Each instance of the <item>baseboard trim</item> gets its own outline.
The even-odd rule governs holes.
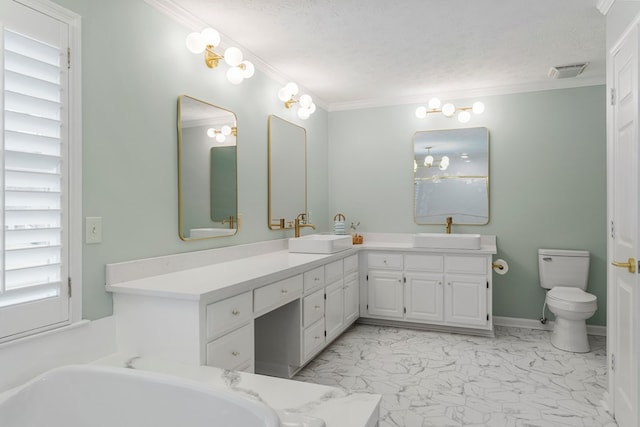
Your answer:
[[[493,321],[495,326],[515,327],[542,330],[553,330],[554,322],[549,320],[544,325],[538,320],[518,318],[494,316]],[[587,325],[587,331],[588,335],[607,336],[607,330],[606,326],[591,325]]]

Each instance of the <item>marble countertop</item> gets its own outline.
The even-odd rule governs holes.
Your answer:
[[[154,358],[142,357],[120,354],[116,354],[92,362],[100,365],[122,367],[172,375],[203,383],[216,389],[240,394],[245,398],[258,400],[273,408],[280,416],[284,426],[317,427],[374,427],[378,421],[381,396],[377,394],[355,393],[333,387],[242,372],[230,371],[208,366],[191,366]]]
[[[304,272],[314,268],[359,252],[361,250],[378,250],[439,253],[444,254],[474,254],[483,255],[496,253],[496,236],[483,236],[480,250],[442,249],[429,249],[413,247],[410,233],[364,233],[364,244],[355,245],[350,249],[331,254],[317,254],[291,253],[286,249],[286,244],[280,244],[275,250],[248,256],[240,256],[243,251],[250,253],[252,247],[262,245],[258,243],[217,249],[217,255],[232,251],[237,258],[169,272],[162,271],[163,263],[168,263],[170,256],[160,259],[149,267],[149,260],[128,262],[128,269],[140,262],[146,274],[142,277],[118,281],[110,280],[112,274],[107,274],[106,290],[110,292],[172,298],[208,302],[224,299]],[[118,268],[118,264],[108,265],[108,273]],[[184,253],[175,257],[184,257]]]

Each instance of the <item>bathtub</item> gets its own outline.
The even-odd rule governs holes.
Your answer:
[[[203,384],[176,377],[155,373],[130,369],[89,365],[70,365],[48,371],[25,384],[0,394],[0,426],[5,427],[203,427],[279,427],[280,423],[277,413],[266,405],[226,392],[213,389]]]

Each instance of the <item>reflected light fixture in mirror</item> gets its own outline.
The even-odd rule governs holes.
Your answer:
[[[221,39],[218,31],[212,28],[206,28],[199,33],[195,32],[190,33],[186,39],[186,45],[189,51],[195,54],[200,54],[204,53],[205,64],[210,68],[215,68],[219,65],[219,61],[222,59],[230,66],[226,75],[228,80],[233,84],[239,84],[246,78],[252,77],[255,71],[255,67],[250,61],[244,60],[242,52],[237,47],[230,47],[225,50],[223,56],[214,50],[220,43]]]
[[[278,97],[284,104],[287,109],[290,109],[296,103],[300,104],[297,113],[297,114],[300,119],[305,120],[309,118],[315,111],[316,107],[310,95],[306,94],[301,95],[297,100],[295,97],[300,89],[297,84],[293,82],[289,82],[278,91]]]
[[[415,113],[417,118],[425,118],[428,114],[437,113],[441,113],[447,117],[451,117],[458,113],[457,116],[458,120],[463,123],[467,123],[471,118],[471,113],[476,114],[482,114],[485,110],[485,105],[479,101],[475,102],[469,107],[457,107],[452,103],[445,103],[443,106],[439,98],[433,98],[429,101],[428,106],[421,106],[417,108]]]

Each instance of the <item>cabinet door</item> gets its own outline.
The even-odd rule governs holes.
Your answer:
[[[485,326],[488,324],[487,313],[487,280],[486,276],[463,275],[456,275],[450,274],[445,277],[446,281],[445,290],[445,321],[448,323],[466,326]]]
[[[440,322],[444,319],[443,312],[443,274],[414,273],[405,273],[406,280],[405,293],[406,320],[425,322]]]
[[[325,293],[326,297],[325,306],[325,327],[327,339],[331,339],[339,333],[342,329],[344,319],[343,310],[343,296],[344,292],[343,287],[343,280],[339,280],[338,282],[326,287]]]
[[[368,315],[402,319],[404,306],[403,295],[403,276],[402,272],[396,271],[369,271],[368,276]]]
[[[356,320],[359,316],[359,295],[358,272],[351,274],[345,278],[344,291],[344,324],[347,325]]]

